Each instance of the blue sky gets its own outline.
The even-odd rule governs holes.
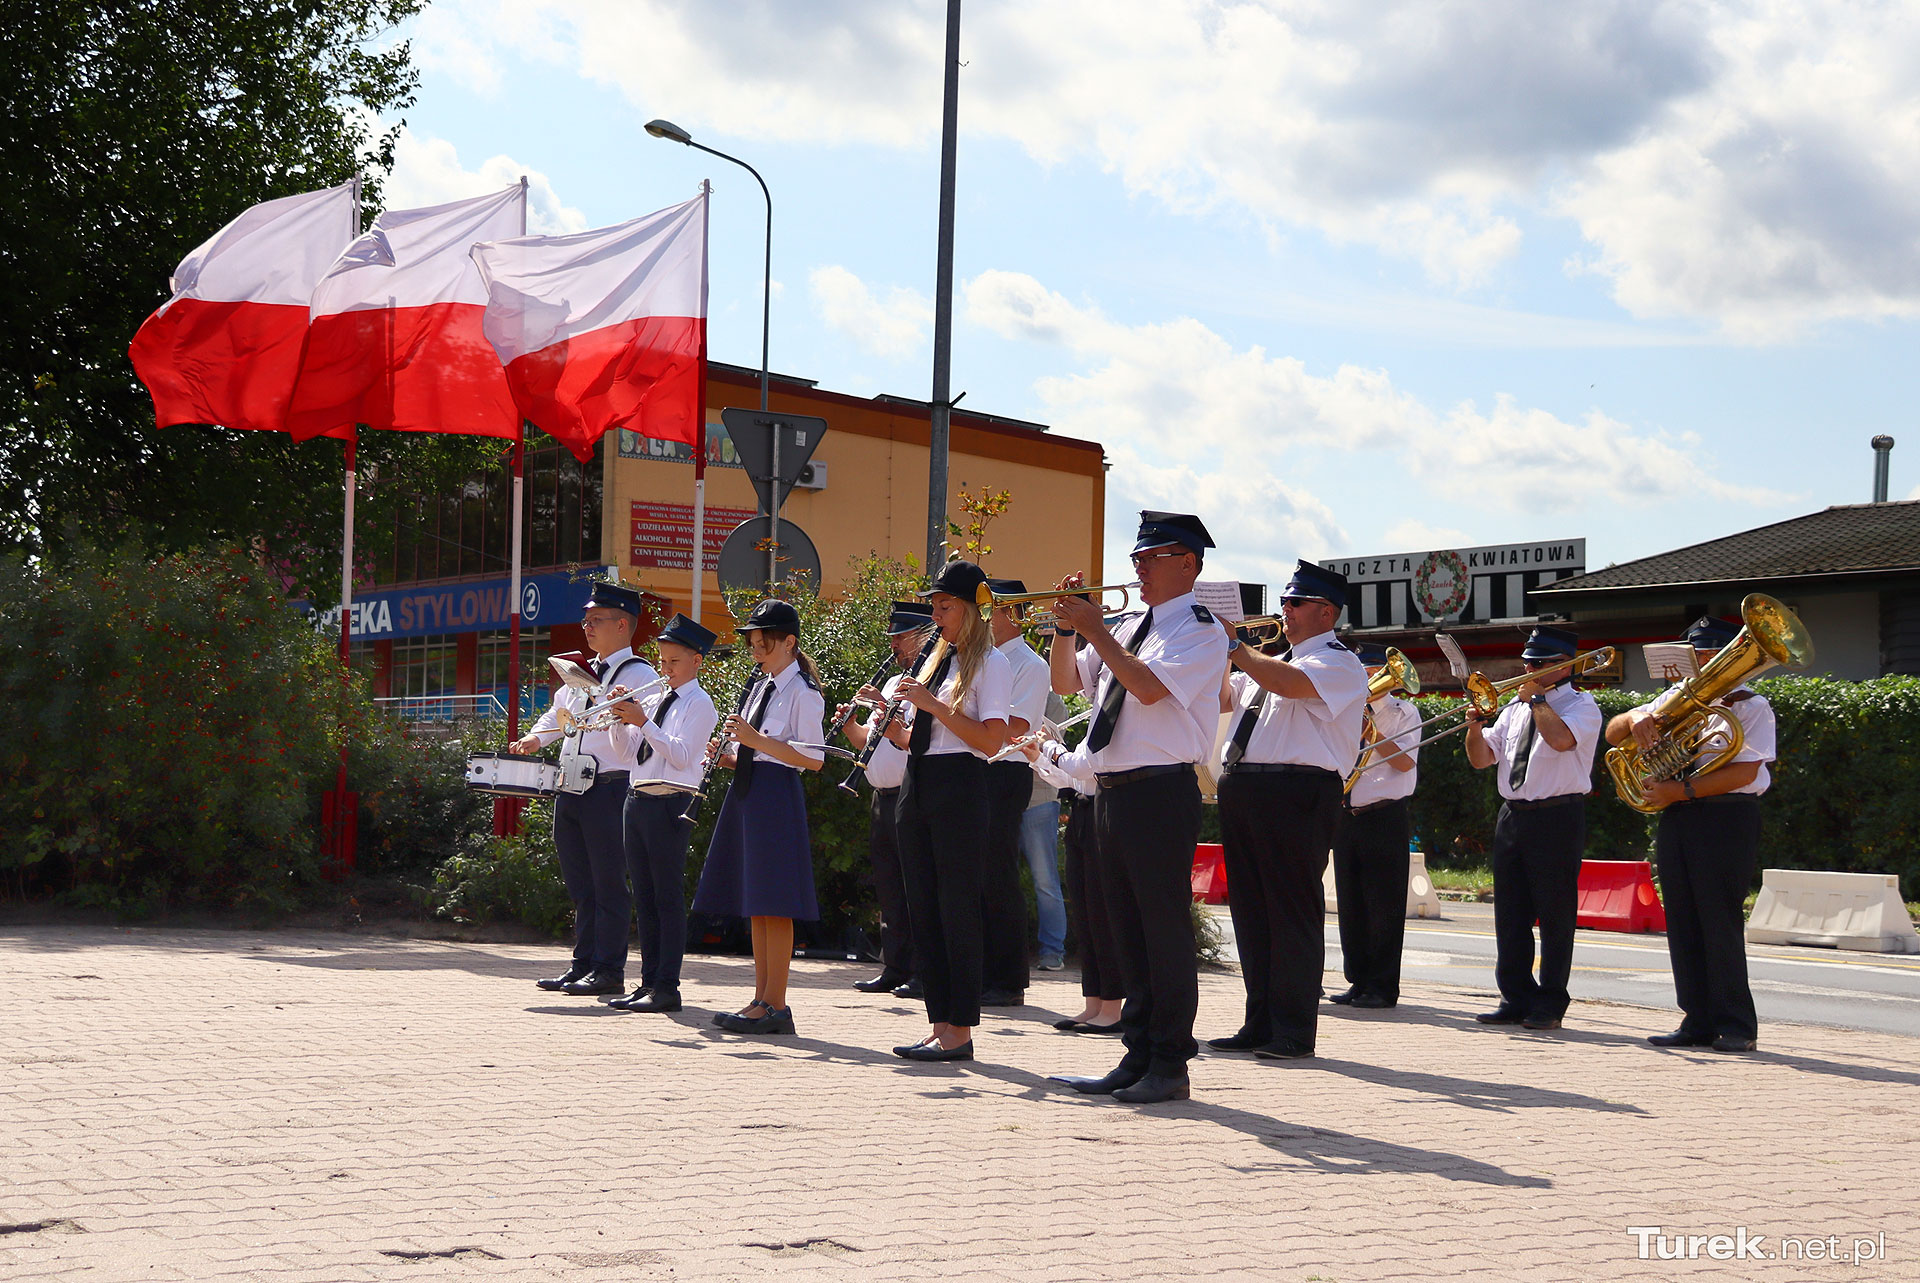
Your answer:
[[[963,28],[954,383],[971,408],[1041,421],[1107,445],[1111,548],[1123,546],[1139,506],[1199,510],[1221,544],[1208,573],[1278,581],[1295,558],[1584,536],[1593,567],[1869,496],[1873,434],[1910,438],[1893,456],[1894,497],[1920,494],[1909,408],[1920,403],[1912,347],[1920,305],[1920,19],[1910,7],[1812,2],[1541,5],[1530,0],[1386,0],[1366,6],[1154,0],[967,0]],[[762,202],[744,171],[641,132],[658,115],[760,168],[775,197],[772,365],[847,392],[929,395],[943,4],[898,0],[683,4],[651,0],[441,0],[405,30],[424,74],[388,192],[394,205],[431,203],[534,176],[535,230],[598,227],[679,201],[714,180],[710,349],[717,360],[758,364]]]

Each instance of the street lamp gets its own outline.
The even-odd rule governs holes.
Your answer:
[[[746,169],[760,185],[767,207],[763,291],[763,326],[760,383],[760,409],[764,414],[769,408],[769,362],[772,205],[770,191],[758,171],[739,158],[695,142],[687,130],[665,119],[654,119],[644,126],[646,132],[654,137],[682,144],[728,161]],[[704,404],[701,411],[694,454],[695,472],[695,505],[692,559],[693,616],[700,618],[704,571],[704,494],[706,454]],[[769,535],[769,592],[777,585],[775,571],[779,541],[778,488],[778,430],[774,432],[774,472],[770,493],[773,499]]]

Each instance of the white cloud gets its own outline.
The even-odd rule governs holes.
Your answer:
[[[924,332],[933,317],[933,304],[916,290],[893,286],[882,301],[857,275],[841,265],[827,265],[812,270],[809,280],[816,309],[827,325],[851,337],[863,350],[894,361],[918,357],[924,350]]]
[[[1229,518],[1237,541],[1311,557],[1343,548],[1347,539],[1331,510],[1296,479],[1320,459],[1359,454],[1386,459],[1449,504],[1470,503],[1476,511],[1568,516],[1608,507],[1644,508],[1703,497],[1744,504],[1779,502],[1783,495],[1722,481],[1702,462],[1695,439],[1644,432],[1596,411],[1572,422],[1497,394],[1486,411],[1467,400],[1442,411],[1395,387],[1387,372],[1348,365],[1317,375],[1296,358],[1271,356],[1258,346],[1239,350],[1190,317],[1137,327],[1116,323],[1093,307],[1074,304],[1027,275],[990,270],[965,283],[966,318],[1009,340],[1055,344],[1072,352],[1082,370],[1041,379],[1035,389],[1059,429],[1103,441],[1113,462],[1109,511],[1186,502]],[[1399,546],[1455,546],[1469,539],[1461,530],[1419,532],[1404,523],[1390,532]]]
[[[1462,287],[1495,280],[1534,217],[1573,219],[1592,249],[1580,258],[1636,316],[1676,315],[1715,321],[1739,338],[1774,338],[1828,318],[1914,315],[1920,302],[1920,11],[1910,5],[1835,5],[1826,0],[1595,0],[1571,7],[1528,0],[1387,0],[1359,6],[1301,0],[975,0],[963,25],[962,128],[1012,140],[1044,162],[1091,157],[1134,192],[1186,213],[1236,206],[1277,228],[1300,227],[1421,263],[1434,280]],[[418,57],[473,86],[498,88],[500,51],[547,60],[618,89],[644,113],[670,115],[693,130],[780,141],[926,146],[938,133],[944,3],[934,0],[703,3],[681,0],[440,0],[413,31]]]
[[[1382,537],[1384,546],[1395,549],[1426,550],[1462,547],[1472,543],[1472,537],[1468,532],[1452,527],[1430,525],[1423,520],[1407,518],[1387,529]]]
[[[403,127],[396,144],[394,168],[383,186],[383,198],[389,208],[407,208],[433,205],[495,191],[518,182],[524,174],[528,180],[528,232],[534,234],[568,233],[587,229],[587,221],[582,211],[563,204],[547,176],[505,155],[495,155],[470,171],[462,165],[454,145],[442,139],[420,136]]]

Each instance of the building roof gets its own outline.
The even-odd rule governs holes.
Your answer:
[[[1833,506],[1818,512],[1568,578],[1530,590],[1529,598],[1553,601],[1575,595],[1759,581],[1836,579],[1920,572],[1920,500]]]

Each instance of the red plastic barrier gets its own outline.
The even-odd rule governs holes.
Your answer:
[[[1191,886],[1194,899],[1207,904],[1226,904],[1228,892],[1226,872],[1224,866],[1223,847],[1219,844],[1202,843],[1196,845],[1191,877]]]
[[[1628,932],[1663,932],[1667,929],[1664,909],[1652,880],[1650,863],[1643,861],[1587,861],[1582,862],[1578,886],[1577,923],[1579,928]]]

